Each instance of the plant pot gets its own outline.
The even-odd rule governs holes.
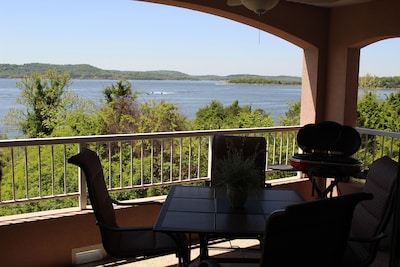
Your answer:
[[[247,187],[237,186],[236,186],[228,184],[226,185],[227,189],[227,196],[231,204],[231,207],[234,208],[239,208],[243,207],[247,199],[248,194],[248,190]]]

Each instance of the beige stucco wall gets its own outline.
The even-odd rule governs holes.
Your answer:
[[[93,246],[97,247],[101,242],[100,233],[95,223],[95,218],[93,213],[90,209],[82,211],[71,209],[37,213],[29,215],[12,216],[0,217],[0,236],[1,240],[0,245],[1,266],[30,267],[52,267],[71,266],[73,263],[73,252]],[[116,209],[118,223],[122,226],[133,226],[154,225],[160,210],[161,205],[147,205]],[[307,199],[312,199],[311,194],[311,183],[307,180],[303,180],[299,182],[284,183],[274,186],[274,188],[287,188],[296,189]]]

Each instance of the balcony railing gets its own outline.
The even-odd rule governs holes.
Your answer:
[[[88,147],[98,152],[102,161],[104,172],[110,192],[120,193],[126,191],[146,189],[184,183],[194,183],[209,179],[211,154],[210,143],[212,136],[220,134],[231,135],[239,135],[262,136],[267,139],[267,173],[270,165],[281,164],[289,164],[290,157],[298,151],[296,136],[300,126],[276,127],[241,129],[173,132],[95,136],[8,140],[0,140],[0,157],[3,171],[3,175],[0,186],[0,206],[49,201],[62,202],[58,199],[73,199],[69,205],[75,205],[85,209],[87,200],[85,179],[81,179],[81,174],[76,166],[67,163],[69,157],[77,153],[84,147]],[[386,155],[393,157],[398,151],[400,134],[366,129],[358,129],[362,137],[362,147],[355,156],[362,162],[365,169],[375,159],[381,156]],[[136,197],[142,197],[139,192]]]

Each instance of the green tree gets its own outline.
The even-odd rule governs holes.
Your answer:
[[[379,87],[380,85],[380,81],[378,77],[377,76],[373,76],[369,74],[366,74],[366,76],[360,77],[359,80],[359,88],[366,89],[375,89]]]
[[[358,104],[358,109],[357,126],[360,127],[379,130],[395,132],[399,132],[400,128],[399,118],[400,110],[400,93],[398,92],[390,94],[385,100],[378,99],[376,92],[372,91],[363,95]],[[394,147],[399,147],[399,142],[395,139],[393,145],[389,142],[385,141],[385,138],[374,136],[370,136],[368,139],[368,143],[362,138],[363,143],[358,154],[365,155],[364,161],[371,163],[376,156],[382,154],[389,155]],[[362,148],[366,147],[366,151]]]
[[[6,123],[10,124],[17,125],[21,131],[26,136],[32,138],[50,136],[58,123],[58,116],[60,112],[64,110],[67,104],[67,101],[65,101],[66,91],[70,83],[70,77],[68,73],[60,74],[55,70],[49,70],[43,75],[36,73],[28,77],[22,78],[20,82],[17,82],[17,87],[22,90],[20,95],[17,99],[16,102],[26,107],[26,110],[11,109],[7,115]]]
[[[198,109],[196,113],[196,117],[193,123],[194,130],[195,129],[201,130],[214,129],[221,129],[226,115],[225,114],[224,108],[222,103],[216,100],[212,100],[210,104],[203,108]]]
[[[384,123],[383,112],[383,108],[382,104],[378,99],[376,92],[368,92],[362,96],[358,102],[357,115],[357,125],[358,127],[374,129],[382,129]]]
[[[99,135],[101,131],[102,127],[102,123],[99,118],[100,108],[96,105],[90,100],[85,100],[81,99],[74,95],[70,95],[72,96],[68,97],[69,101],[68,107],[59,113],[58,123],[53,130],[52,136],[56,137],[67,136],[80,136]]]
[[[139,131],[143,133],[150,132],[160,132],[181,131],[188,130],[188,123],[186,119],[183,115],[179,113],[178,107],[171,103],[164,101],[157,102],[155,101],[148,101],[141,105],[141,116],[139,122]]]
[[[241,107],[237,100],[225,108],[220,101],[213,100],[210,104],[203,108],[201,108],[197,111],[195,119],[192,126],[195,129],[201,130],[216,129],[239,128],[264,127],[273,126],[274,122],[270,114],[261,109],[252,110],[251,106],[247,105]]]
[[[280,124],[280,125],[284,126],[288,126],[299,125],[300,123],[300,114],[301,102],[300,100],[296,102],[289,102],[287,103],[288,107],[288,111],[286,113],[285,111],[285,116],[279,118]]]
[[[132,84],[127,81],[120,81],[102,90],[106,101],[99,114],[99,121],[102,128],[100,134],[132,133],[137,131],[138,127],[137,126],[141,115],[140,112],[140,107],[137,101],[137,96],[140,92],[132,92]]]
[[[386,130],[396,132],[400,132],[400,92],[398,91],[395,93],[391,93],[383,104],[383,108],[382,109],[384,113],[383,115],[385,119],[384,126],[384,130]]]
[[[230,120],[230,123],[225,125],[225,128],[243,128],[264,127],[269,127],[274,125],[274,122],[272,118],[269,114],[267,114],[262,110],[256,109],[258,110],[252,111],[242,111],[236,116],[235,116],[233,120]]]

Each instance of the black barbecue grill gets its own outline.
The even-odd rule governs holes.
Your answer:
[[[348,179],[349,176],[357,176],[361,171],[361,162],[355,159],[351,156],[358,151],[361,143],[361,139],[359,133],[353,128],[348,126],[344,126],[335,122],[328,121],[315,124],[307,124],[298,131],[297,140],[298,144],[304,153],[295,155],[290,158],[290,164],[294,169],[305,172],[308,176],[313,185],[313,194],[315,190],[321,198],[326,197],[328,193],[332,193],[335,186],[344,179]],[[334,180],[325,190],[320,190],[316,185],[315,177],[324,178],[334,178]]]

